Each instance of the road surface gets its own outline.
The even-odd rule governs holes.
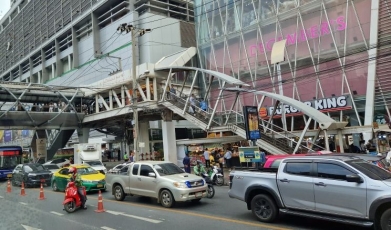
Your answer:
[[[237,230],[237,229],[256,230],[331,230],[365,230],[363,228],[292,216],[281,216],[277,223],[270,224],[262,223],[255,220],[251,212],[247,210],[245,203],[238,200],[230,199],[227,194],[228,187],[216,187],[216,196],[212,199],[203,199],[199,204],[187,203],[180,203],[175,208],[169,209],[163,208],[153,199],[137,197],[127,197],[123,202],[115,201],[110,191],[102,193],[105,212],[101,213],[96,213],[98,201],[98,193],[88,194],[88,210],[79,210],[72,214],[68,214],[63,210],[62,203],[64,196],[63,192],[54,192],[49,188],[44,188],[45,200],[39,200],[39,188],[35,189],[30,188],[26,189],[26,196],[20,196],[20,187],[12,187],[12,193],[6,193],[6,182],[0,182],[0,204],[2,208],[0,218],[0,229],[9,230],[25,229],[30,230],[50,230],[55,229],[62,230],[75,229],[79,230],[96,229],[117,230],[121,229],[148,230],[156,228],[160,230],[185,229],[189,230],[212,229]]]

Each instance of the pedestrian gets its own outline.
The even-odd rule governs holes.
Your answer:
[[[135,155],[133,151],[130,153],[129,161],[131,162],[135,162],[134,155]]]
[[[206,168],[209,168],[210,166],[210,154],[207,147],[206,149],[205,147],[204,155]]]
[[[118,161],[121,161],[121,153],[120,149],[118,149],[117,158],[118,156]]]
[[[124,157],[123,157],[125,162],[128,162],[129,160],[129,156],[125,151]]]
[[[224,157],[222,156],[220,151],[219,150],[215,150],[216,154],[215,160],[219,163],[219,166],[223,175],[224,175],[223,168]]]
[[[196,100],[194,94],[191,95],[189,101],[190,99],[190,106],[191,108],[190,113],[193,113],[193,115],[196,111]]]
[[[229,168],[229,171],[233,170],[232,169],[232,164],[231,160],[232,156],[232,153],[228,147],[224,156],[227,168]]]
[[[189,153],[184,154],[186,155],[183,160],[183,162],[184,168],[186,173],[191,173],[191,167]]]

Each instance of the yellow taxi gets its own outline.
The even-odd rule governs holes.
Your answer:
[[[105,175],[86,165],[70,165],[72,166],[65,167],[59,170],[53,174],[51,181],[51,186],[54,191],[65,191],[68,181],[72,177],[69,173],[69,167],[76,167],[77,171],[81,178],[83,186],[85,186],[87,192],[94,191],[99,191],[97,190],[106,191],[106,186]]]

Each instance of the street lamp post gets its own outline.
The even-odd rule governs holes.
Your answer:
[[[150,32],[152,30],[150,29],[139,29],[130,24],[124,23],[119,26],[117,30],[121,32],[121,33],[125,31],[127,33],[131,32],[132,57],[132,82],[133,88],[132,97],[133,117],[133,121],[132,123],[133,127],[134,149],[134,153],[137,161],[138,159],[138,151],[139,153],[138,142],[139,127],[138,116],[138,111],[137,104],[138,106],[137,93],[137,74],[136,70],[137,66],[137,55],[136,57],[137,49],[136,50],[137,42],[137,37],[144,35],[146,32]]]

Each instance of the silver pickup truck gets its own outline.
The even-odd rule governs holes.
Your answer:
[[[377,229],[391,229],[391,173],[363,160],[353,156],[309,156],[284,159],[276,172],[244,171],[232,171],[230,175],[230,185],[229,196],[243,201],[247,203],[247,207],[260,222],[273,222],[280,212],[288,214],[333,221],[362,226],[373,226]]]
[[[207,196],[207,185],[204,179],[198,176],[186,173],[183,170],[173,163],[160,161],[144,161],[140,162],[137,162],[130,165],[127,173],[121,174],[114,174],[110,173],[106,174],[106,185],[111,187],[115,199],[120,201],[124,200],[126,195],[136,195],[155,198],[164,207],[170,208],[174,206],[175,202],[191,201],[196,202]]]

